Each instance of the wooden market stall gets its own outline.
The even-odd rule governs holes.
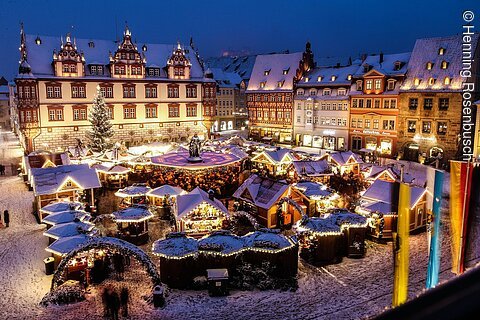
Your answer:
[[[49,238],[49,244],[53,243],[57,239],[74,236],[83,234],[87,234],[95,228],[94,224],[87,221],[72,221],[74,222],[69,222],[55,225],[50,228],[43,233],[43,235]]]
[[[117,224],[118,228],[118,233],[117,237],[136,245],[141,245],[147,243],[149,238],[148,229],[148,220],[154,217],[146,205],[133,205],[131,206],[112,213]]]
[[[295,160],[289,165],[287,169],[289,181],[297,182],[302,181],[313,181],[323,183],[328,183],[331,175],[333,174],[330,166],[325,158],[324,160]]]
[[[89,221],[91,217],[89,213],[85,211],[81,210],[67,210],[69,211],[64,211],[50,214],[44,217],[40,222],[47,224],[47,229],[54,226],[61,224],[73,222],[78,221]]]
[[[274,150],[265,150],[254,156],[251,161],[253,167],[261,172],[264,171],[272,176],[283,176],[287,174],[287,169],[291,164],[295,160],[299,160],[291,153],[293,152],[289,149],[278,148]]]
[[[83,210],[85,209],[82,203],[78,202],[64,201],[55,201],[45,206],[40,209],[40,219],[42,219],[48,215],[65,211],[76,210]]]
[[[105,164],[95,164],[91,167],[96,169],[99,175],[100,180],[106,187],[111,188],[123,188],[127,186],[128,182],[128,176],[131,171],[131,169],[124,167],[120,165],[112,165],[104,163]]]
[[[120,205],[121,208],[125,208],[132,205],[137,204],[148,204],[147,193],[152,189],[143,183],[138,183],[131,186],[120,189],[115,193],[115,196],[122,198]]]
[[[292,187],[297,190],[298,190],[300,195],[302,196],[300,201],[307,207],[306,213],[310,216],[317,216],[323,214],[332,209],[338,207],[338,202],[340,197],[335,191],[320,183],[307,181],[293,184]]]
[[[320,157],[321,160],[326,159],[331,166],[333,172],[342,175],[345,173],[353,172],[355,174],[360,174],[360,166],[363,162],[360,156],[356,154],[351,151],[344,151],[338,152],[326,153],[324,156]]]

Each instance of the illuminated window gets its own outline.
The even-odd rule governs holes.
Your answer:
[[[446,61],[442,61],[441,68],[442,69],[447,69],[448,67],[448,62]]]
[[[268,76],[269,75],[271,70],[269,69],[270,70],[265,70],[264,72],[264,76]]]
[[[320,82],[324,79],[323,78],[322,76],[318,76],[317,81]]]
[[[380,79],[376,79],[375,82],[375,90],[380,90],[381,88],[381,81]]]
[[[439,48],[438,53],[440,55],[444,55],[445,53],[445,48]]]
[[[379,121],[378,119],[374,119],[373,122],[373,129],[378,129],[379,127]]]
[[[416,131],[416,121],[414,120],[409,120],[408,123],[407,127],[407,131],[410,133],[415,133]]]
[[[336,80],[337,77],[334,75],[331,77],[331,80],[332,82]]]
[[[442,135],[446,135],[447,131],[447,122],[445,121],[438,121],[437,124],[437,134]]]
[[[289,67],[288,69],[284,69],[283,71],[283,75],[287,75],[289,71]]]
[[[366,80],[366,88],[367,90],[371,90],[372,89],[373,81],[374,80]]]
[[[265,87],[266,83],[267,82],[260,82],[260,87],[263,88]]]
[[[430,77],[428,81],[429,86],[430,85],[433,85],[435,83],[435,79],[432,77]]]
[[[347,80],[351,81],[350,80],[352,79],[352,75],[350,73],[347,77]]]
[[[445,77],[444,79],[444,83],[445,85],[449,85],[451,83],[451,79],[449,77]]]
[[[422,133],[427,134],[431,133],[431,125],[432,125],[431,121],[423,121],[422,124]]]
[[[431,62],[427,62],[426,67],[427,70],[431,70],[433,67],[433,63]]]
[[[419,78],[415,78],[414,81],[414,85],[417,86],[420,84],[420,79]]]

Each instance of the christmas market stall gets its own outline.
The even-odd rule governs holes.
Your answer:
[[[293,188],[299,191],[302,196],[301,202],[307,207],[306,213],[310,216],[317,216],[325,213],[329,210],[337,207],[338,201],[340,197],[335,191],[320,183],[307,181],[305,182],[300,182],[292,185]]]
[[[296,276],[298,269],[298,245],[291,238],[281,234],[279,230],[262,228],[243,236],[245,248],[243,254],[243,261],[247,262],[253,265],[260,266],[265,263],[268,263],[275,271],[275,275],[271,275],[280,278],[287,278]]]
[[[247,212],[253,215],[258,221],[260,225],[270,228],[279,228],[285,226],[290,226],[301,218],[302,214],[294,203],[297,203],[304,212],[308,209],[301,201],[302,197],[296,189],[292,188],[287,183],[252,174],[249,178],[245,180],[235,192],[232,196],[237,200],[239,204],[238,210]]]
[[[84,208],[83,204],[79,202],[63,201],[57,201],[49,204],[45,206],[40,209],[40,219],[42,219],[48,215],[65,211],[76,210],[84,210]]]
[[[251,160],[253,167],[261,172],[264,171],[268,174],[272,176],[283,176],[287,174],[287,169],[291,164],[295,160],[299,160],[294,155],[290,149],[277,148],[274,150],[265,150],[254,156]]]
[[[52,253],[54,259],[54,263],[55,269],[61,261],[62,257],[66,255],[77,247],[87,242],[89,238],[89,236],[85,234],[80,234],[74,236],[66,237],[62,237],[55,241],[46,248],[46,251]],[[74,273],[78,275],[79,272],[84,270],[87,266],[87,261],[86,257],[81,257],[72,261],[68,268],[69,273]],[[68,279],[72,279],[70,276]]]
[[[55,167],[61,165],[67,165],[71,164],[68,154],[64,152],[54,152],[46,151],[38,150],[40,151],[35,151],[25,156],[23,156],[21,166],[22,170],[21,173],[25,182],[31,183],[31,169],[36,168],[42,168]]]
[[[400,182],[394,182],[377,179],[372,184],[364,193],[360,199],[360,205],[356,207],[356,212],[363,215],[368,218],[369,223],[368,234],[376,239],[388,240],[392,239],[392,233],[396,226],[398,207],[398,199]],[[426,205],[426,188],[421,187],[409,184],[410,194],[410,206],[409,210],[410,232],[417,230],[421,230],[426,227],[427,220]]]
[[[326,153],[324,156],[320,157],[320,160],[326,159],[332,168],[332,172],[342,175],[345,173],[353,172],[355,174],[360,174],[360,166],[363,162],[360,156],[356,154],[351,151],[344,151],[340,152]]]
[[[166,184],[151,190],[147,194],[148,203],[153,207],[159,217],[168,218],[171,208],[172,210],[175,206],[177,196],[187,194],[187,192],[181,188],[173,186]]]
[[[146,204],[148,200],[146,195],[152,189],[143,183],[138,183],[125,188],[118,190],[115,194],[115,196],[122,198],[120,205],[121,208],[125,208],[132,205],[137,204]]]
[[[49,244],[53,243],[56,240],[67,237],[90,233],[95,228],[94,224],[87,221],[75,221],[67,223],[59,224],[53,226],[44,232],[43,235],[49,238]]]
[[[202,273],[207,269],[224,268],[228,269],[231,275],[233,273],[236,266],[241,262],[240,255],[244,247],[244,242],[242,238],[226,230],[219,230],[211,233],[198,240],[198,259],[197,263],[201,268]]]
[[[326,160],[294,160],[291,164],[287,169],[289,181],[297,182],[300,181],[312,181],[324,183],[328,183],[330,176],[333,174],[330,166]]]
[[[343,256],[354,257],[363,257],[365,254],[365,236],[367,225],[367,219],[361,215],[349,212],[345,210],[336,210],[321,217],[306,217],[298,222],[295,227],[295,231],[300,245],[300,256],[311,264],[318,265],[323,265],[340,262]]]
[[[94,203],[94,189],[102,187],[97,172],[86,164],[81,164],[77,165],[61,165],[56,167],[40,168],[35,168],[31,169],[31,183],[36,201],[36,205],[38,210],[52,202],[61,201],[79,201],[82,197],[92,204]]]
[[[47,215],[41,222],[47,224],[47,229],[53,226],[66,223],[78,221],[89,221],[91,217],[89,213],[85,211],[81,210],[67,210],[69,211],[64,211]]]
[[[122,188],[126,186],[128,182],[128,176],[131,171],[131,169],[124,167],[120,165],[111,165],[107,163],[99,164],[92,165],[92,168],[95,168],[97,171],[100,179],[102,183],[106,186],[110,188]]]
[[[136,245],[141,245],[147,243],[149,238],[148,231],[148,220],[154,217],[146,205],[135,205],[128,207],[112,213],[117,224],[119,233],[118,234],[118,238],[125,240]]]
[[[212,190],[208,194],[198,187],[187,194],[177,196],[176,200],[175,213],[177,224],[177,230],[184,232],[191,236],[200,237],[213,231],[223,229],[224,226],[229,218],[229,214],[227,209],[222,202],[215,198]]]
[[[160,260],[160,276],[162,282],[173,288],[186,288],[191,285],[197,272],[195,267],[198,249],[198,242],[193,238],[189,237],[184,233],[171,233],[167,235],[166,239],[158,240],[153,243],[152,250],[153,254],[158,256]]]
[[[403,182],[408,183],[413,183],[415,179],[410,173],[404,172],[393,165],[383,166],[371,164],[364,164],[362,167],[361,172],[365,180],[370,184],[374,182],[374,181],[378,179],[391,182],[397,181],[398,183],[403,177]]]

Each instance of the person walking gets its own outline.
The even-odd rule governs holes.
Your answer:
[[[5,210],[4,213],[4,220],[6,227],[9,227],[9,221],[10,223],[9,214],[8,210]]]
[[[128,317],[128,311],[129,295],[129,291],[127,287],[122,287],[120,294],[120,299],[121,313],[122,317]]]
[[[119,320],[118,315],[120,307],[120,299],[118,294],[114,289],[113,292],[111,294],[111,303],[110,307],[111,317],[112,320]]]

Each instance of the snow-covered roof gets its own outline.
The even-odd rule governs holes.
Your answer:
[[[329,153],[324,156],[322,156],[322,159],[326,158],[330,159],[330,161],[340,166],[348,165],[354,163],[363,163],[363,161],[360,156],[356,154],[351,151],[343,151],[341,152],[337,152]]]
[[[242,148],[235,146],[231,146],[233,147],[227,147],[222,150],[226,153],[229,153],[234,155],[240,159],[244,159],[248,157],[249,156]]]
[[[367,179],[371,179],[375,180],[382,176],[383,174],[387,174],[389,176],[394,180],[400,182],[401,174],[401,170],[393,166],[387,166],[389,167],[375,165],[371,165],[370,173],[367,177]],[[403,178],[403,182],[408,183],[412,183],[415,179],[416,178],[409,173],[404,171]]]
[[[52,66],[53,56],[53,50],[59,52],[61,44],[61,38],[50,36],[39,36],[42,44],[38,45],[34,42],[38,35],[26,35],[26,43],[28,62],[31,67],[32,74],[38,77],[54,77],[54,71]],[[109,52],[114,54],[118,48],[119,44],[112,40],[84,39],[75,38],[78,53],[83,52],[85,59],[85,65],[94,64],[109,65]],[[143,43],[136,43],[140,53],[145,55],[147,66],[156,65],[161,66],[160,71],[160,77],[155,78],[168,78],[163,67],[167,65],[167,61],[171,56],[177,46],[174,44],[146,44],[147,51],[142,51]],[[192,48],[187,46],[185,54],[191,64],[191,78],[203,79],[203,70],[196,56],[195,52]],[[90,75],[88,68],[86,68],[86,78],[105,78],[109,79],[108,72],[108,68],[104,68],[107,75],[101,76]],[[89,42],[93,42],[94,46],[89,46]]]
[[[87,164],[80,164],[76,165],[61,165],[56,167],[40,168],[32,168],[31,170],[33,190],[36,196],[50,194],[55,194],[63,188],[70,189],[88,189],[101,187],[101,184],[95,169],[91,169]],[[67,187],[66,184],[69,180],[72,183],[72,187]]]
[[[407,68],[407,76],[399,90],[406,91],[461,91],[463,78],[461,77],[460,72],[463,68],[462,63],[462,34],[452,36],[431,38],[417,39],[409,62]],[[472,41],[471,40],[472,48],[476,48],[480,34],[476,33],[471,35]],[[449,85],[445,85],[444,82],[447,77],[451,80]],[[442,61],[447,63],[447,69],[442,69]],[[429,78],[435,79],[434,85],[429,84]],[[433,64],[431,70],[426,69],[429,62]],[[443,55],[438,53],[442,47],[444,50]],[[419,79],[420,83],[415,86],[415,79]]]
[[[323,217],[311,217],[305,220],[299,220],[295,227],[297,233],[309,232],[318,233],[331,233],[340,234],[345,227],[349,226],[362,227],[366,227],[367,223],[367,218],[361,215],[354,213],[349,212],[345,210],[339,210],[328,214]]]
[[[55,225],[79,221],[87,220],[90,216],[86,211],[80,210],[68,210],[70,211],[65,211],[51,214],[42,219],[42,222],[45,223],[52,225]]]
[[[76,235],[85,234],[90,231],[94,228],[94,224],[78,221],[71,222],[57,225],[56,225],[47,230],[43,234],[46,236],[56,239],[67,237],[76,236]]]
[[[409,61],[412,52],[406,52],[408,53],[383,54],[383,62],[380,62],[380,54],[368,55],[358,68],[354,75],[358,77],[366,74],[364,66],[368,65],[370,68],[375,70],[387,76],[405,75],[407,69],[407,64]],[[395,66],[396,62],[401,62],[401,67],[397,70]]]
[[[177,196],[182,194],[186,194],[186,191],[179,187],[177,187],[166,184],[151,190],[147,193],[147,196],[160,197],[165,197],[166,195],[173,196]]]
[[[75,159],[80,157],[82,158],[89,157],[94,155],[92,151],[88,148],[87,147],[69,146],[67,149],[67,151],[70,157]]]
[[[118,190],[115,194],[116,196],[126,198],[124,197],[142,196],[146,195],[150,190],[151,192],[151,188],[145,185],[133,185]]]
[[[252,92],[261,92],[284,91],[293,90],[293,84],[299,64],[302,59],[302,52],[295,52],[297,53],[285,54],[258,55],[256,58],[255,63],[248,86],[247,91]],[[261,83],[265,83],[262,88]],[[280,82],[282,85],[278,86]]]
[[[256,55],[251,55],[247,56],[230,57],[232,56],[210,58],[206,60],[206,64],[212,69],[219,68],[227,72],[234,72],[238,74],[242,79],[246,80],[250,79],[253,68],[255,63]]]
[[[320,183],[307,181],[305,182],[300,182],[293,185],[293,187],[297,189],[303,194],[307,197],[327,197],[333,194],[333,192],[324,185]]]
[[[57,255],[63,256],[67,254],[76,248],[81,246],[89,241],[90,237],[84,234],[74,236],[61,238],[55,241],[50,245],[46,249],[46,251],[53,253]]]
[[[305,74],[300,80],[297,85],[299,87],[315,87],[320,86],[324,87],[337,86],[346,86],[350,87],[352,79],[349,79],[349,76],[353,76],[358,70],[358,65],[350,65],[352,66],[338,67],[318,67],[314,68]]]
[[[171,257],[176,257],[180,258],[197,252],[198,250],[198,243],[196,239],[187,236],[183,233],[171,233],[167,235],[166,239],[160,240],[155,241],[152,246],[152,250],[153,254],[162,256]]]
[[[257,206],[264,209],[270,209],[286,191],[290,186],[287,184],[282,182],[252,174],[248,179],[244,181],[240,187],[234,193],[233,197],[252,203]]]
[[[292,241],[284,235],[279,232],[281,231],[274,229],[266,229],[265,228],[246,234],[248,235],[243,236],[244,242],[245,247],[264,250],[269,251],[275,251],[288,248],[294,245]]]
[[[150,219],[154,217],[153,213],[149,210],[147,206],[141,205],[134,205],[129,207],[128,207],[118,211],[113,212],[112,214],[117,222],[141,222]]]
[[[374,201],[378,201],[393,205],[394,207],[398,206],[398,194],[400,185],[399,182],[392,182],[376,179],[372,184],[365,192],[360,199],[364,199],[370,202]],[[410,204],[411,208],[424,196],[427,190],[424,188],[412,185],[409,186],[411,192],[410,199]]]
[[[198,241],[198,249],[202,251],[211,251],[220,252],[224,254],[229,254],[233,253],[238,252],[244,247],[244,242],[241,237],[233,234],[229,231],[221,230],[219,231],[215,231],[204,237]]]
[[[61,201],[57,202],[51,203],[41,208],[40,211],[45,212],[43,213],[51,214],[65,211],[74,210],[83,210],[83,204],[79,202]]]
[[[330,166],[326,160],[297,160],[293,162],[293,166],[295,170],[298,175],[312,176],[312,177],[316,176],[323,175],[330,170]]]
[[[292,154],[290,149],[282,148],[278,148],[274,150],[265,150],[260,153],[251,159],[255,162],[255,161],[263,156],[265,156],[271,160],[271,162],[275,163],[279,163],[283,161],[285,159],[288,161],[293,161],[295,158]]]
[[[237,73],[233,72],[227,72],[219,68],[211,68],[211,70],[213,74],[214,79],[216,82],[218,87],[221,88],[237,88],[240,84],[242,80],[242,79]]]
[[[181,218],[185,216],[197,207],[203,203],[209,204],[218,210],[222,212],[227,216],[229,215],[228,210],[221,201],[215,198],[212,201],[209,197],[209,194],[198,187],[197,187],[189,193],[177,196],[176,204],[177,208],[176,212],[177,214],[177,218]]]

